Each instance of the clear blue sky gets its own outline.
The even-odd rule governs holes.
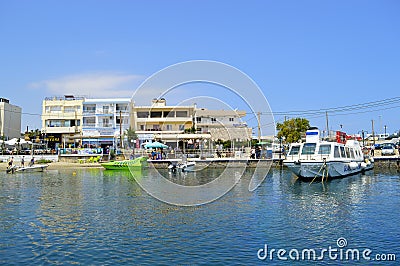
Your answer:
[[[355,133],[363,129],[371,132],[371,119],[375,120],[376,131],[382,131],[385,124],[389,133],[399,130],[400,62],[400,1],[373,1],[145,1],[0,1],[0,39],[1,47],[0,96],[9,98],[11,102],[23,108],[23,127],[40,128],[41,103],[44,97],[69,93],[99,97],[129,97],[144,79],[159,70],[172,64],[195,59],[214,60],[229,64],[245,72],[261,87],[273,111],[280,114],[275,117],[277,122],[297,114],[288,111],[321,110],[362,104],[348,111],[328,113],[330,128],[338,129],[340,124],[346,132]],[[310,120],[312,125],[325,129],[325,114],[316,113],[302,116]],[[391,98],[396,100],[365,108],[367,103]],[[171,105],[175,99],[167,99]]]

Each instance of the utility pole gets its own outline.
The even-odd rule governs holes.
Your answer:
[[[374,124],[374,120],[371,120],[372,124],[372,131],[373,143],[375,146],[375,139]]]
[[[120,128],[120,147],[123,148],[122,129],[122,110],[119,111]]]
[[[258,142],[260,142],[261,138],[261,132],[260,117],[261,113],[259,112],[257,112],[258,131]]]

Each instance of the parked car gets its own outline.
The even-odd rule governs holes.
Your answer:
[[[379,150],[382,149],[382,144],[374,144],[375,148],[375,150]]]
[[[395,146],[391,143],[384,143],[382,146],[381,154],[384,155],[395,155]]]

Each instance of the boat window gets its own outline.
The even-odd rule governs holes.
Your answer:
[[[290,151],[289,154],[290,155],[298,155],[300,150],[300,146],[298,145],[294,146],[292,146]]]
[[[350,150],[350,154],[351,158],[353,158],[354,160],[355,156],[354,150],[352,147]]]
[[[303,146],[301,154],[304,155],[311,155],[315,153],[316,145],[316,143],[305,143]]]
[[[318,154],[326,154],[324,155],[330,154],[331,150],[331,145],[329,144],[323,144],[325,145],[320,145],[319,148]]]
[[[348,150],[351,150],[347,147],[345,147],[346,155],[347,158],[350,158],[350,151]]]
[[[341,157],[343,158],[346,158],[345,149],[342,145],[340,148]]]
[[[338,148],[338,146],[334,146],[334,157],[336,158],[340,158],[339,146]]]

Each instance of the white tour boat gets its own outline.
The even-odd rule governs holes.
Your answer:
[[[316,127],[306,131],[306,142],[302,143],[292,143],[286,158],[283,162],[295,175],[304,180],[312,181],[317,179],[323,181],[332,178],[338,178],[363,172],[373,169],[374,165],[374,160],[365,156],[359,143],[357,140],[345,140],[345,134],[341,132],[337,132],[337,141],[321,141],[319,131]]]

